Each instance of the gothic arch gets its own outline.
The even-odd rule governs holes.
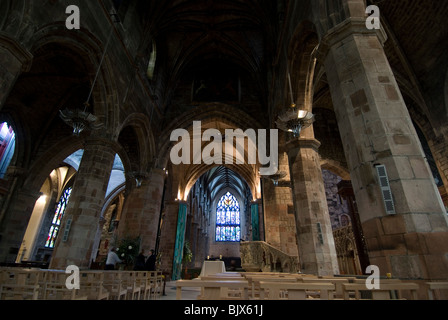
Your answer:
[[[85,29],[81,29],[76,32],[71,32],[61,23],[55,23],[46,25],[35,32],[29,41],[32,45],[30,50],[33,54],[46,46],[50,44],[56,44],[67,49],[66,54],[72,57],[77,57],[85,66],[88,73],[89,91],[94,80],[104,52],[106,48],[107,39],[100,39]],[[117,127],[119,108],[119,104],[117,94],[113,62],[109,59],[107,51],[93,90],[91,99],[93,103],[91,112],[100,119],[103,125],[102,131],[113,132],[113,128]]]
[[[217,103],[211,103],[205,107],[201,107],[191,110],[172,120],[169,125],[161,134],[158,146],[159,150],[163,150],[159,156],[159,161],[164,168],[167,165],[171,148],[172,148],[173,144],[170,140],[170,136],[173,130],[178,129],[191,129],[194,121],[201,121],[203,129],[208,126],[216,129],[233,128],[233,129],[240,128],[244,131],[248,128],[257,129],[264,128],[261,124],[245,112],[227,104]]]
[[[294,101],[299,108],[309,111],[312,111],[313,99],[314,77],[317,59],[316,58],[316,53],[319,42],[314,24],[308,21],[303,21],[298,26],[290,42],[288,53],[288,59],[290,62],[290,68],[292,87],[292,93]]]
[[[133,113],[128,116],[117,129],[117,133],[116,133],[118,141],[120,141],[121,137],[125,130],[131,130],[133,135],[133,139],[126,141],[122,147],[124,148],[127,155],[132,161],[132,167],[129,167],[129,171],[138,174],[143,174],[148,171],[153,163],[152,162],[156,153],[154,136],[151,128],[150,121],[146,115],[139,113]],[[131,156],[129,153],[130,151],[138,153]]]

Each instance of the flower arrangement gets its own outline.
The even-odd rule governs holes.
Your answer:
[[[127,238],[121,239],[118,243],[116,252],[118,256],[123,262],[126,266],[127,267],[133,267],[135,262],[135,259],[139,253],[140,249],[140,237],[136,237],[138,238]]]

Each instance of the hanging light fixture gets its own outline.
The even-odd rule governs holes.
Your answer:
[[[89,112],[88,109],[90,105],[89,103],[102,65],[112,36],[113,28],[109,34],[107,42],[102,55],[101,60],[99,65],[86,102],[84,104],[84,108],[82,109],[76,108],[75,110],[66,108],[64,110],[60,110],[60,116],[63,121],[67,124],[73,128],[73,135],[79,136],[81,132],[87,129],[95,130],[99,129],[104,125],[101,123],[97,123],[98,117]]]
[[[278,170],[275,174],[269,175],[262,175],[260,174],[260,177],[263,179],[270,179],[273,183],[274,186],[278,186],[280,180],[286,176],[287,175],[286,172]],[[260,171],[258,172],[260,173]]]
[[[287,73],[290,93],[291,105],[284,110],[278,117],[276,124],[278,128],[286,132],[292,133],[295,138],[299,138],[301,131],[305,128],[309,127],[314,121],[314,116],[311,112],[304,110],[300,110],[296,105],[294,101],[290,75],[288,66],[287,68]]]

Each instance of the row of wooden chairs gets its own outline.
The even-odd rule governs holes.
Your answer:
[[[448,293],[448,282],[426,282],[420,283],[396,279],[380,279],[378,288],[367,289],[366,280],[365,278],[360,279],[355,277],[337,277],[329,276],[319,277],[314,275],[294,274],[273,274],[263,275],[263,273],[245,275],[251,284],[252,296],[253,299],[340,299],[348,300],[353,299],[357,300],[361,299],[376,300],[405,299],[416,300],[420,298],[422,293],[426,291],[427,299],[443,299],[441,295],[441,289]]]
[[[10,268],[0,268],[0,300],[107,300],[111,299],[118,300],[138,300],[159,299],[163,291],[163,278],[161,272],[153,271],[115,271],[81,270],[79,274],[79,289],[68,289],[67,284],[68,278],[70,274],[65,273],[65,270],[53,270]]]
[[[380,279],[380,288],[375,288],[371,290],[367,287],[365,278],[327,276],[319,277],[314,275],[281,273],[242,272],[244,273],[224,273],[206,276],[199,279],[178,281],[176,285],[179,299],[182,287],[201,287],[201,293],[197,299],[218,298],[222,300],[234,299],[271,300],[296,300],[313,299],[332,300],[336,299],[343,300],[358,300],[362,299],[375,300],[404,299],[418,299],[426,289],[427,299],[443,299],[440,294],[440,290],[448,290],[448,282],[426,282],[418,283],[396,279]]]

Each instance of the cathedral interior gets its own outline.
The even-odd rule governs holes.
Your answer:
[[[110,248],[124,246],[145,251],[156,250],[158,268],[171,279],[193,278],[205,260],[222,259],[230,270],[297,272],[320,275],[365,274],[368,265],[377,265],[381,273],[405,279],[448,280],[448,41],[448,2],[435,0],[222,0],[141,0],[49,1],[0,0],[0,264],[64,269],[70,264],[85,269],[102,269]],[[234,144],[232,134],[242,133],[247,143]],[[365,9],[372,5],[379,9],[377,18]],[[374,16],[380,27],[368,28]],[[249,143],[253,132],[258,143]],[[265,169],[273,164],[274,172]]]

